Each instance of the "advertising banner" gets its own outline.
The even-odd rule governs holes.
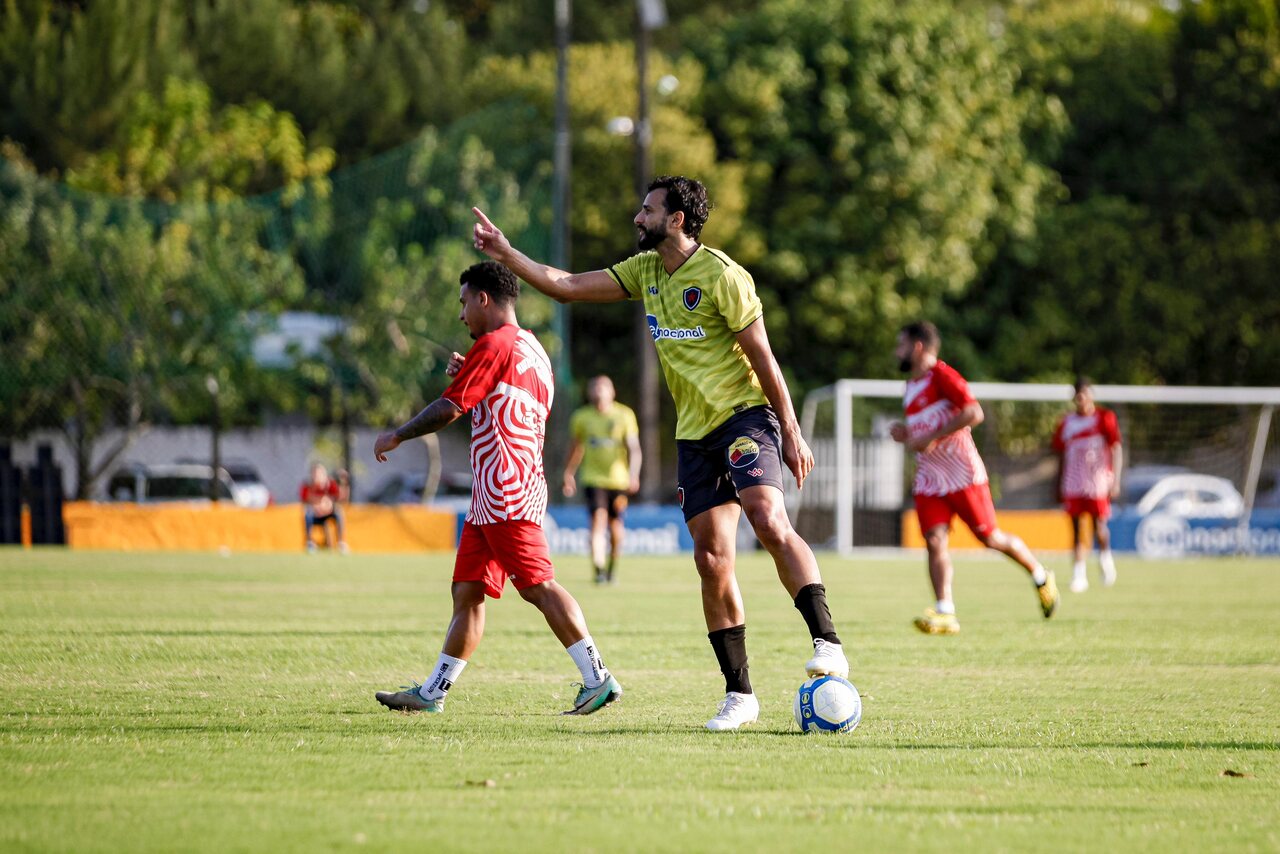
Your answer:
[[[1144,557],[1160,559],[1184,557],[1247,554],[1280,556],[1280,509],[1254,510],[1246,524],[1242,519],[1218,518],[1191,518],[1160,512],[1143,515],[1130,511],[1120,513],[1110,521],[1113,550],[1133,551]]]

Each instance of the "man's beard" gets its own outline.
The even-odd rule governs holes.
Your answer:
[[[910,373],[912,370],[912,364],[910,359],[903,359],[899,361],[898,366],[901,373]]]
[[[661,231],[654,229],[642,228],[638,241],[639,250],[648,250],[656,248],[668,235],[665,224],[661,225]]]

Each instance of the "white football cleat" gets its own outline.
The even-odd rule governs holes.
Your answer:
[[[1075,576],[1072,580],[1069,588],[1072,593],[1082,593],[1087,591],[1089,587],[1089,583],[1086,577],[1080,576]]]
[[[1100,563],[1104,588],[1114,586],[1117,574],[1114,560],[1110,553],[1103,553],[1100,558]]]
[[[717,715],[707,722],[706,729],[713,731],[723,731],[736,730],[743,726],[756,723],[759,715],[759,703],[754,694],[745,694],[734,692],[729,692],[719,706]]]
[[[814,638],[814,656],[805,664],[805,670],[809,678],[827,675],[832,675],[847,680],[849,665],[846,657],[843,652],[842,645],[828,642],[820,638]]]

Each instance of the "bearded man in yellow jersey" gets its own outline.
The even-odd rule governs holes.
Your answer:
[[[638,491],[642,457],[637,420],[633,410],[617,401],[614,386],[610,377],[603,375],[590,379],[587,388],[588,405],[575,410],[570,419],[571,444],[563,478],[563,494],[571,498],[578,492],[579,480],[590,515],[590,548],[596,584],[614,584],[616,566],[622,550],[625,533],[624,518],[628,497]]]
[[[726,681],[726,696],[707,728],[714,731],[735,730],[758,719],[759,705],[749,680],[745,636],[745,612],[735,574],[735,531],[743,510],[760,541],[773,557],[781,581],[804,618],[814,647],[806,674],[848,676],[848,663],[831,617],[817,562],[808,544],[794,531],[783,505],[783,466],[791,472],[800,487],[813,467],[813,457],[801,434],[787,387],[768,342],[762,308],[751,276],[725,254],[698,242],[710,209],[705,187],[694,179],[666,176],[653,180],[634,220],[641,252],[605,270],[573,274],[534,261],[517,250],[481,210],[475,209],[474,246],[540,291],[560,302],[643,300],[652,338],[677,409],[678,499],[693,540],[708,636]]]

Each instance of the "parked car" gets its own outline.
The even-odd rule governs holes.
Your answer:
[[[368,499],[371,503],[388,505],[411,504],[424,504],[465,512],[470,506],[472,494],[472,479],[470,473],[447,473],[442,475],[434,496],[424,502],[423,494],[426,488],[427,476],[425,472],[397,472],[389,475],[373,490]]]
[[[1143,516],[1158,512],[1183,518],[1240,518],[1244,512],[1243,498],[1232,482],[1224,478],[1200,474],[1171,474],[1160,479],[1151,486],[1136,504],[1136,511]]]
[[[264,483],[255,465],[245,459],[234,458],[222,461],[222,468],[231,479],[236,505],[258,509],[264,508],[274,503],[273,497]],[[190,458],[180,458],[178,464],[204,465],[206,461]]]
[[[214,480],[212,467],[207,465],[187,464],[144,465],[132,464],[117,470],[109,479],[106,489],[108,500],[143,503],[185,501],[210,501],[210,483]],[[241,505],[234,491],[234,483],[225,470],[220,470],[216,479],[217,497]]]
[[[1139,465],[1123,469],[1121,480],[1121,494],[1115,503],[1121,506],[1137,505],[1144,495],[1159,481],[1169,476],[1177,474],[1193,474],[1188,467],[1173,465]]]

